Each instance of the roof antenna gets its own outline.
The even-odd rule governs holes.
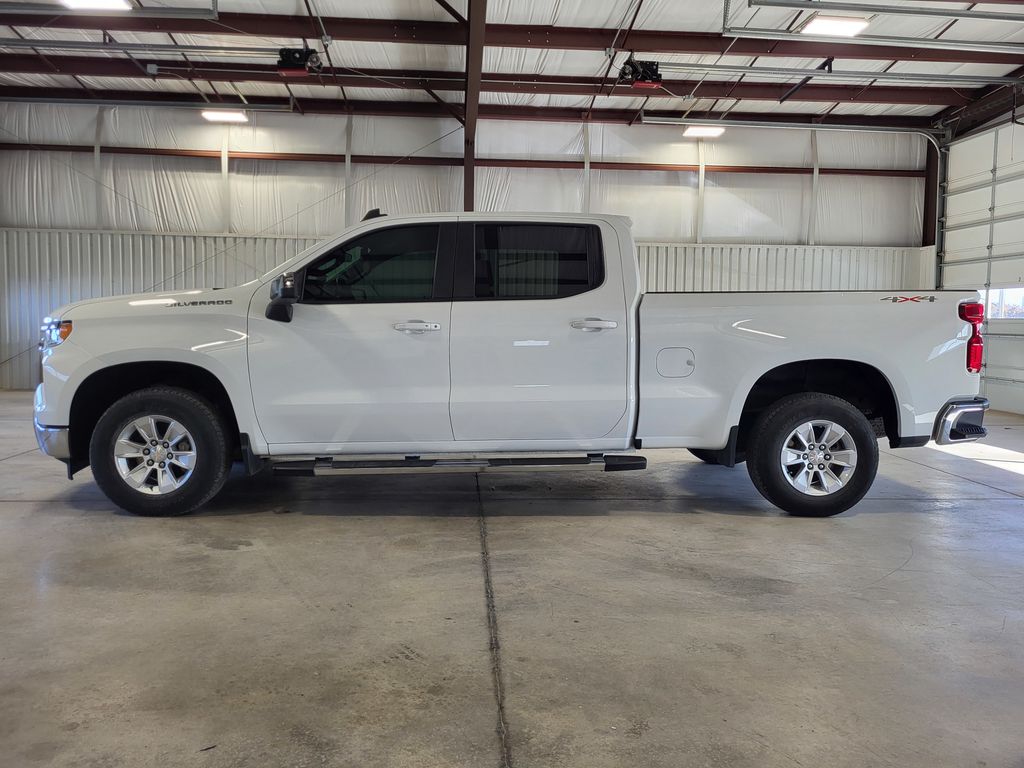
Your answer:
[[[375,208],[370,210],[366,213],[362,219],[362,221],[366,221],[380,217],[386,216],[386,214],[383,214],[379,208]]]

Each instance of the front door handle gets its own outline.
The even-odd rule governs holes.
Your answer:
[[[396,331],[404,332],[408,334],[421,334],[430,331],[439,331],[442,326],[438,323],[427,322],[420,320],[413,320],[394,324],[393,327]]]
[[[595,332],[607,329],[615,329],[618,325],[616,321],[612,321],[602,320],[598,318],[586,318],[584,319],[571,321],[570,326],[574,329],[581,330],[585,332]]]

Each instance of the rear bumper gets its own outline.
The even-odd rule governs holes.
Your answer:
[[[951,444],[975,441],[986,436],[988,432],[983,425],[984,413],[989,407],[989,399],[982,397],[958,398],[951,400],[940,410],[935,423],[932,438],[939,444]]]
[[[34,423],[36,439],[40,449],[43,453],[54,458],[67,461],[71,457],[69,437],[69,429],[65,427],[52,427],[41,425],[36,420]]]

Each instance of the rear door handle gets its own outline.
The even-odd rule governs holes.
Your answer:
[[[584,319],[571,321],[570,326],[574,329],[581,330],[587,332],[594,332],[609,329],[613,329],[617,328],[618,323],[615,321],[602,320],[598,318],[586,318]]]
[[[404,332],[408,334],[421,334],[430,331],[439,331],[441,327],[440,323],[427,322],[420,320],[413,320],[394,324],[393,327],[396,331]]]

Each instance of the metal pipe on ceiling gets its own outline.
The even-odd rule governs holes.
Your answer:
[[[743,27],[730,27],[723,30],[724,36],[745,39],[755,39],[802,43],[824,43],[836,46],[848,45],[854,40],[856,45],[877,46],[886,46],[898,48],[915,48],[925,50],[972,52],[1024,56],[1024,44],[1016,43],[993,43],[962,40],[950,40],[930,38],[916,38],[896,36],[888,37],[859,35],[854,38],[843,38],[832,36],[806,34],[798,32],[792,34],[781,30]],[[839,58],[842,53],[835,53]]]
[[[0,102],[82,104],[91,106],[170,107],[194,109],[207,109],[211,103],[183,94],[161,91],[151,92],[124,90],[91,89],[88,93],[72,88],[43,88],[0,86]],[[432,102],[373,101],[305,98],[301,99],[302,114],[349,114],[391,117],[451,117],[447,110]],[[490,119],[574,123],[584,121],[585,112],[578,108],[552,107],[525,107],[485,103],[480,106],[480,119]],[[899,115],[882,116],[850,114],[843,117],[843,125],[852,125],[911,128],[929,130],[931,118]],[[261,97],[257,105],[216,102],[219,107],[229,109],[249,109],[288,112],[300,103],[292,98],[274,97]],[[638,109],[596,108],[591,115],[591,122],[635,124],[638,116]],[[809,128],[821,127],[822,114],[780,113],[778,122],[784,124],[797,123]],[[730,112],[730,124],[741,125],[748,121],[759,124],[771,125],[776,123],[772,113],[750,113]],[[647,118],[678,118],[676,111],[646,110]],[[719,117],[718,113],[702,113],[701,117]]]
[[[731,75],[740,74],[750,77],[761,75],[777,77],[811,77],[822,80],[848,81],[875,80],[922,83],[941,83],[971,85],[1010,85],[1022,82],[1020,78],[1009,76],[961,75],[949,75],[884,71],[825,70],[810,68],[801,68],[688,63],[658,62],[660,72],[705,72]]]
[[[80,98],[70,98],[64,97],[50,98],[0,95],[1,102],[99,106],[124,106],[154,108],[186,108],[195,111],[223,110],[236,111],[280,112],[293,112],[292,107],[288,104],[258,104],[238,102],[222,102],[159,100],[142,98],[136,99],[122,99],[110,100],[84,97]],[[139,91],[140,96],[144,96],[145,91]]]
[[[764,128],[797,130],[887,133],[920,135],[927,139],[937,150],[940,146],[939,139],[945,133],[919,128],[876,126],[830,123],[788,123],[784,122],[712,119],[673,117],[657,117],[641,115],[641,123],[648,124],[687,126],[700,126],[744,128]]]
[[[63,5],[43,4],[16,2],[0,2],[0,13],[15,13],[37,15],[60,16],[108,16],[119,11],[105,9],[96,10],[82,9],[72,9]],[[218,19],[217,0],[212,0],[211,8],[163,7],[136,7],[125,9],[124,14],[136,17],[145,17],[171,19],[189,19],[212,20]]]
[[[928,7],[900,4],[883,4],[843,2],[832,0],[748,0],[748,6],[813,11],[836,11],[868,14],[923,16],[950,19],[971,19],[975,20],[1024,23],[1024,15],[1017,13],[1011,13]]]
[[[48,50],[79,50],[92,51],[180,53],[203,53],[219,55],[231,55],[259,57],[278,57],[280,48],[212,45],[183,45],[148,43],[99,42],[76,40],[53,40],[13,38],[0,38],[0,48]]]
[[[228,150],[228,159],[241,160],[264,160],[294,162],[334,163],[342,164],[346,162],[345,154],[256,152]],[[383,165],[409,165],[458,167],[464,162],[461,157],[366,155],[349,155],[352,163]],[[171,148],[100,146],[101,154],[186,157],[217,159],[222,157],[222,150],[202,150]],[[583,159],[549,160],[489,157],[476,159],[478,166],[506,168],[582,169],[585,163]],[[777,175],[813,175],[814,168],[798,166],[707,165],[704,169],[710,173],[768,174]],[[648,163],[623,161],[593,161],[592,167],[601,170],[696,172],[700,166],[691,164]],[[923,178],[926,171],[915,169],[878,169],[828,168],[820,170],[821,174],[901,178]],[[84,145],[46,144],[22,142],[0,142],[0,151],[51,151],[85,153],[94,151],[95,147]]]

